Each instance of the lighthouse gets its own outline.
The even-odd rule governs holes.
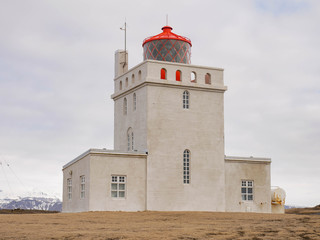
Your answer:
[[[146,38],[142,41],[143,53],[143,61],[132,68],[128,69],[128,54],[126,50],[116,50],[115,58],[114,92],[111,97],[114,102],[114,150],[90,149],[63,166],[64,181],[63,208],[64,212],[87,211],[204,211],[271,212],[270,170],[271,158],[231,157],[225,155],[224,136],[224,94],[227,89],[223,76],[224,70],[220,68],[191,64],[191,50],[192,44],[189,38],[173,33],[173,28],[165,25],[159,34]]]

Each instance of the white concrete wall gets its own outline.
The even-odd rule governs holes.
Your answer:
[[[223,93],[207,92],[188,89],[190,96],[190,109],[182,109],[182,96],[185,88],[176,87],[174,88],[165,88],[161,86],[148,86],[148,148],[149,152],[148,159],[148,210],[162,210],[166,211],[175,210],[204,211],[224,211],[224,159],[223,122]],[[183,184],[183,153],[186,148],[191,151],[191,184]]]
[[[92,155],[90,162],[91,167],[90,170],[91,177],[90,196],[90,211],[141,211],[146,210],[146,155],[128,155],[130,154],[113,155],[104,154],[102,155]],[[111,198],[111,175],[117,175],[126,176],[126,198]]]
[[[175,211],[224,211],[224,139],[223,92],[227,89],[223,86],[222,71],[214,69],[191,65],[170,63],[155,61],[148,63],[147,79],[148,127],[148,182],[147,186],[148,192],[148,210]],[[183,184],[183,153],[186,148],[191,151],[191,184]],[[190,91],[190,109],[183,109],[182,99],[184,90]],[[212,74],[212,85],[204,84],[204,76],[207,72]],[[190,83],[190,74],[194,70],[197,74],[197,83]],[[167,80],[160,79],[160,68],[165,68],[167,72]],[[180,70],[182,74],[182,81],[175,81],[176,70]]]
[[[127,132],[129,128],[132,128],[134,135],[134,150],[141,151],[146,151],[147,147],[146,141],[147,137],[147,119],[147,102],[146,95],[147,97],[146,88],[142,87],[143,79],[146,74],[146,66],[141,64],[136,67],[123,75],[119,78],[115,80],[115,94],[113,95],[114,101],[114,149],[122,151],[127,151]],[[118,85],[120,80],[125,83],[128,78],[128,86],[123,85],[124,87],[121,92]],[[127,114],[124,114],[124,98],[128,99],[127,100]],[[134,111],[133,102],[133,95],[136,94],[136,108]]]
[[[95,149],[91,149],[72,161],[63,168],[63,212],[103,211],[141,211],[146,210],[146,161],[147,155],[142,153],[119,153],[112,151]],[[111,198],[111,175],[117,175],[126,176],[126,198]],[[86,185],[85,198],[80,200],[80,176],[85,174],[86,180]],[[68,200],[67,185],[67,178],[72,177],[72,200]],[[72,171],[72,175],[69,175],[70,171]]]
[[[226,202],[226,212],[252,212],[271,213],[271,190],[270,181],[271,183],[270,174],[270,159],[253,158],[226,157],[225,166],[225,174]],[[254,180],[254,186],[253,190],[254,194],[254,201],[242,201],[241,196],[241,180]]]
[[[73,164],[63,169],[63,201],[62,212],[74,212],[89,211],[89,198],[88,198],[90,190],[90,155],[85,156],[80,158],[80,160]],[[80,176],[84,175],[86,180],[85,187],[85,193],[86,195],[84,199],[80,199]],[[67,182],[68,177],[72,179],[72,199],[70,200],[68,199]]]

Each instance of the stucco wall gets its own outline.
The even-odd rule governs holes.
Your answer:
[[[225,89],[221,89],[222,83],[209,85],[204,83],[204,76],[206,72],[213,71],[219,72],[216,76],[212,73],[212,77],[222,81],[222,70],[214,70],[190,65],[172,64],[148,62],[147,88],[148,150],[148,204],[148,210],[172,211],[176,210],[201,211],[224,211],[224,142],[223,93]],[[187,148],[191,154],[191,164],[190,171],[191,179],[190,184],[183,184],[183,153]],[[190,98],[190,109],[183,109],[182,99],[184,90],[189,90]],[[190,83],[190,71],[197,71],[197,83]],[[175,81],[175,70],[182,70],[182,82]],[[160,70],[163,66],[167,71],[167,80],[160,79]]]
[[[91,188],[90,195],[90,211],[141,211],[145,210],[146,204],[145,202],[146,198],[146,155],[133,155],[123,154],[121,155],[92,155],[90,162]],[[126,176],[126,198],[111,198],[111,175],[117,175]]]
[[[147,121],[146,123],[147,114],[146,103],[147,105],[146,92],[146,88],[144,88],[142,84],[144,80],[147,73],[146,66],[145,64],[140,64],[126,73],[120,77],[115,79],[115,93],[112,97],[114,98],[114,149],[122,151],[128,151],[127,140],[127,132],[130,127],[134,134],[134,150],[141,151],[145,151],[147,148],[146,141],[147,137],[146,135]],[[127,114],[124,114],[124,98],[128,99],[127,100]],[[133,95],[136,94],[136,109],[134,109]],[[123,87],[121,91],[119,84],[121,80]],[[128,78],[128,86],[125,85]]]
[[[141,211],[146,209],[146,161],[147,155],[142,153],[133,153],[129,154],[112,151],[96,149],[91,149],[63,167],[63,212],[103,211]],[[125,198],[111,198],[111,176],[113,175],[126,176],[126,194]],[[83,174],[86,179],[85,199],[80,199],[80,178]],[[67,178],[72,177],[72,199],[68,201],[67,184]],[[70,174],[72,170],[72,175]]]
[[[62,212],[74,212],[89,211],[89,198],[88,198],[90,190],[90,155],[85,156],[80,158],[80,160],[73,164],[63,169],[63,201]],[[86,196],[82,200],[80,197],[80,176],[85,176],[86,181],[85,186],[85,192]],[[72,199],[70,200],[68,199],[67,182],[68,177],[72,179]]]
[[[244,158],[233,158],[227,157],[225,163],[225,174],[226,202],[226,211],[231,212],[252,212],[271,213],[271,202],[270,169],[270,159]],[[241,196],[241,180],[254,180],[254,186],[253,190],[254,194],[254,201],[242,201]]]

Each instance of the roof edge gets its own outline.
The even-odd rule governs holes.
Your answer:
[[[63,170],[68,167],[77,162],[85,157],[90,154],[99,154],[112,155],[116,155],[133,156],[143,156],[143,157],[147,156],[147,153],[145,152],[140,152],[136,151],[130,152],[126,152],[118,150],[99,149],[91,148],[78,156],[69,162],[67,164],[63,165],[62,170]]]

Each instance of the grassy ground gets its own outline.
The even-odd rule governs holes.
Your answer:
[[[237,213],[188,212],[138,212],[134,213],[122,212],[89,212],[85,213],[63,213],[41,214],[0,214],[0,239],[100,239],[107,240],[130,239],[187,239],[191,240],[202,239],[251,239],[255,240],[262,239],[320,239],[320,215],[275,214]]]

